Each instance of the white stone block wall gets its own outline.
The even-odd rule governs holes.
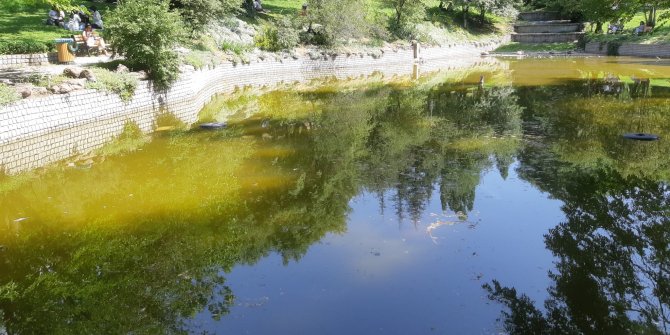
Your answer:
[[[618,47],[618,54],[621,56],[652,57],[670,58],[670,44],[646,44],[624,43]],[[595,54],[601,54],[606,55],[608,50],[608,45],[604,42],[588,42],[585,47],[585,52]]]
[[[154,130],[157,114],[168,111],[189,125],[196,122],[200,110],[215,94],[231,92],[237,87],[254,86],[270,86],[282,83],[304,82],[323,77],[335,77],[341,79],[381,73],[385,76],[412,75],[417,62],[424,73],[443,68],[465,68],[481,61],[479,54],[497,47],[498,43],[477,42],[464,45],[422,49],[419,60],[415,60],[411,48],[391,50],[373,56],[365,54],[326,56],[316,59],[265,59],[244,65],[240,64],[225,63],[215,68],[183,73],[180,79],[166,92],[153,92],[149,81],[141,81],[132,99],[125,103],[116,94],[87,90],[76,91],[68,94],[26,99],[0,108],[0,168],[6,173],[12,174],[46,165],[75,155],[91,152],[120,134],[127,120],[135,122],[146,132]]]

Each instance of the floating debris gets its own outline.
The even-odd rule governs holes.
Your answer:
[[[209,130],[223,129],[227,127],[227,123],[223,122],[211,122],[207,123],[203,123],[198,126],[202,129]]]

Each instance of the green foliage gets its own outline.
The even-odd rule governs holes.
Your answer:
[[[546,43],[528,44],[522,43],[512,42],[501,46],[496,49],[495,52],[514,52],[518,51],[539,52],[563,52],[575,50],[577,48],[576,44],[572,42],[558,43]]]
[[[87,82],[86,87],[88,88],[115,93],[124,101],[131,101],[138,84],[138,79],[133,75],[129,73],[119,73],[100,68],[101,69],[92,69],[96,77],[97,81],[95,82]]]
[[[0,55],[5,54],[26,54],[45,53],[50,51],[54,49],[54,43],[45,43],[36,41],[24,40],[0,40]]]
[[[184,56],[184,63],[190,65],[199,70],[210,66],[214,67],[220,64],[220,60],[219,56],[215,53],[208,51],[192,51]]]
[[[104,156],[121,154],[135,151],[150,140],[150,137],[144,133],[136,123],[131,121],[127,121],[123,128],[122,132],[119,136],[96,151],[99,154]]]
[[[203,31],[207,24],[214,20],[219,19],[223,16],[230,15],[239,11],[240,5],[240,1],[236,0],[170,0],[170,4],[171,8],[178,10],[184,21],[193,32]]]
[[[330,45],[347,41],[348,39],[362,36],[368,29],[368,22],[366,21],[367,9],[367,2],[358,0],[308,0],[309,9],[307,18],[309,21],[309,34],[319,36],[307,38],[321,44]]]
[[[261,49],[271,51],[277,51],[290,49],[296,46],[300,39],[298,30],[294,27],[292,23],[288,18],[284,17],[276,22],[274,25],[265,25],[260,32],[255,38],[255,45]]]
[[[174,50],[183,36],[183,24],[178,13],[170,10],[167,0],[152,1],[130,0],[124,0],[109,16],[106,23],[106,36],[117,51],[125,56],[127,60],[136,66],[145,69],[157,89],[167,89],[179,76],[179,59],[177,54]]]
[[[20,99],[20,97],[13,88],[1,83],[0,84],[0,106],[2,106],[16,101]]]
[[[414,37],[416,26],[419,22],[423,20],[425,16],[425,5],[423,0],[386,0],[387,5],[394,9],[394,14],[390,20],[390,30],[395,33],[398,37],[405,38],[410,38]]]
[[[231,52],[237,55],[241,55],[251,50],[253,48],[249,45],[247,45],[239,43],[227,41],[222,41],[220,49],[225,52]]]

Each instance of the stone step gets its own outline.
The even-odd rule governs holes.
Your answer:
[[[516,25],[535,25],[554,24],[561,24],[572,23],[572,21],[570,20],[548,20],[546,21],[517,21]]]
[[[523,12],[519,14],[519,19],[523,21],[543,21],[556,20],[560,19],[560,14],[557,12],[553,12],[537,11],[535,12]]]
[[[580,40],[584,37],[585,32],[571,32],[569,33],[513,33],[511,36],[511,41],[521,43],[551,43],[568,42],[572,42]]]
[[[515,25],[513,30],[517,33],[562,33],[577,32],[582,30],[582,24],[578,23],[568,23],[546,24],[526,24],[520,23]]]

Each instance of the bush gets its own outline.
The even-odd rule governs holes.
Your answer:
[[[116,50],[125,56],[128,61],[138,68],[144,69],[153,81],[155,87],[159,89],[167,89],[179,76],[179,58],[174,49],[184,35],[183,24],[178,13],[171,11],[167,0],[150,1],[136,0],[125,0],[113,11],[108,16],[106,27],[106,33],[109,40]]]
[[[54,49],[53,43],[48,43],[35,41],[25,40],[0,40],[0,54],[26,54],[45,53],[50,51]]]
[[[240,7],[241,1],[233,0],[170,0],[170,7],[178,10],[183,19],[186,24],[193,32],[198,31],[202,31],[210,21],[217,19],[228,14],[240,11]]]
[[[366,2],[358,0],[308,0],[309,7],[308,18],[312,36],[304,39],[318,42],[318,44],[331,45],[352,38],[356,38],[362,36],[368,29],[368,24],[366,20],[367,9]]]
[[[184,63],[190,65],[199,70],[209,66],[215,67],[221,63],[221,61],[217,54],[212,52],[206,51],[192,51],[184,56]]]
[[[386,0],[386,4],[394,9],[394,14],[390,19],[389,26],[390,30],[400,38],[413,38],[416,32],[416,27],[419,22],[423,21],[425,14],[425,5],[422,0]]]
[[[275,24],[277,25],[265,25],[255,39],[256,46],[263,50],[272,51],[277,51],[291,49],[297,45],[300,39],[298,30],[294,28],[290,20],[284,17]]]
[[[225,52],[231,52],[237,55],[241,55],[248,51],[249,51],[254,48],[250,45],[246,45],[241,43],[232,42],[228,41],[223,41],[220,49]]]
[[[8,86],[4,84],[0,84],[0,106],[2,106],[11,103],[20,99],[19,95],[17,93],[13,88]]]
[[[136,77],[128,73],[120,73],[114,72],[104,69],[92,69],[92,70],[96,77],[97,81],[87,83],[86,86],[88,88],[111,92],[119,95],[120,98],[124,101],[129,101],[133,96],[138,84],[138,81]]]

